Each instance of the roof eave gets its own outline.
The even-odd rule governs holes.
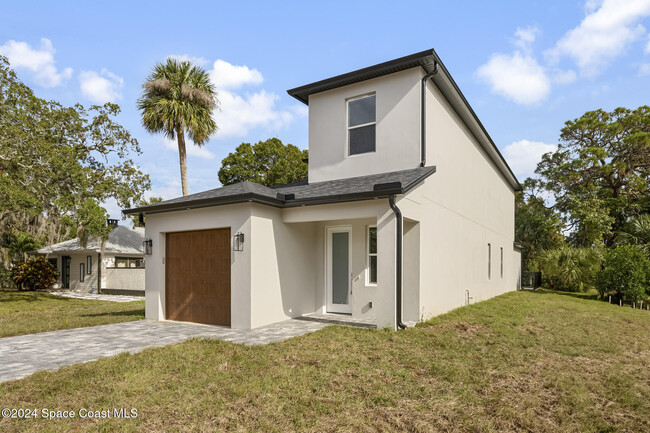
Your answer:
[[[276,207],[283,207],[282,201],[253,193],[247,193],[234,196],[214,198],[199,200],[186,203],[172,203],[167,205],[157,206],[154,205],[128,209],[122,211],[123,215],[151,214],[165,212],[194,209],[215,206],[250,202],[254,202]]]
[[[308,105],[308,95],[314,93],[319,93],[326,90],[374,78],[391,73],[395,68],[411,69],[412,67],[423,66],[427,63],[427,58],[430,58],[431,67],[433,67],[433,60],[437,58],[434,50],[426,50],[421,52],[350,72],[291,89],[286,91],[289,95]]]

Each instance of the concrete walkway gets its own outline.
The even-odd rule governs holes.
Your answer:
[[[71,291],[56,291],[49,293],[57,296],[78,299],[95,300],[117,302],[127,302],[140,301],[144,300],[144,297],[131,296],[123,295],[107,295],[88,293],[83,293]]]
[[[173,344],[195,337],[212,338],[251,345],[261,345],[279,341],[318,330],[326,326],[326,323],[312,322],[293,319],[247,331],[217,326],[180,322],[159,322],[144,320],[33,334],[4,338],[0,338],[0,382],[21,378],[40,370],[55,370],[63,366],[81,362],[93,361],[101,357],[108,357],[124,352],[136,353],[147,347],[155,347]]]

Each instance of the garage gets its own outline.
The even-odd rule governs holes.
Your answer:
[[[166,233],[165,272],[166,291],[165,296],[166,319],[229,326],[231,322],[231,271],[230,228],[219,229]]]

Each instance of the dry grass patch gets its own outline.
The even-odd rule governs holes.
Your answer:
[[[455,311],[403,332],[378,331],[332,326],[312,334],[261,347],[248,347],[219,341],[199,340],[64,368],[56,372],[44,372],[0,386],[4,407],[45,407],[62,409],[132,407],[139,409],[139,418],[126,420],[0,420],[1,431],[68,431],[72,429],[114,431],[266,431],[351,432],[397,431],[502,432],[563,432],[650,431],[650,340],[650,314],[599,302],[547,294],[516,292]]]

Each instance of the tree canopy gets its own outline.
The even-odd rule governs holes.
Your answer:
[[[142,95],[138,101],[138,107],[141,111],[143,127],[151,133],[163,133],[168,139],[177,139],[179,154],[182,190],[184,196],[189,194],[187,175],[185,132],[191,138],[195,145],[201,146],[207,142],[212,134],[217,131],[217,126],[211,115],[218,104],[217,93],[206,71],[199,67],[193,66],[187,61],[178,61],[169,57],[166,62],[156,64],[143,86],[144,90]]]
[[[302,150],[291,144],[284,145],[278,138],[271,138],[265,141],[260,141],[253,145],[249,143],[242,143],[222,161],[222,166],[218,173],[219,180],[224,186],[245,181],[249,181],[268,186],[274,186],[306,180],[308,172],[308,165],[306,161],[308,157],[308,150]]]
[[[566,122],[561,134],[557,152],[545,154],[536,171],[540,176],[537,185],[551,194],[555,200],[553,207],[562,217],[570,234],[570,239],[576,246],[589,246],[599,242],[611,247],[615,244],[618,233],[630,217],[650,210],[648,203],[650,168],[650,107],[642,106],[636,109],[618,108],[610,112],[598,110],[588,112],[579,118]]]
[[[20,81],[6,59],[0,56],[0,233],[19,231],[29,233],[49,243],[80,234],[104,236],[106,232],[106,212],[100,204],[113,197],[123,209],[141,199],[143,194],[150,186],[149,177],[141,172],[132,159],[132,155],[141,153],[137,140],[113,119],[121,112],[119,106],[110,103],[86,108],[79,104],[68,108],[55,101],[47,101],[35,96],[32,90]],[[7,261],[6,249],[0,261]]]
[[[563,242],[564,238],[562,234],[562,222],[553,209],[546,207],[543,199],[530,193],[532,180],[528,179],[523,183],[524,191],[517,193],[515,200],[515,239],[526,247],[522,250],[522,269],[530,270],[541,252],[559,247]]]

